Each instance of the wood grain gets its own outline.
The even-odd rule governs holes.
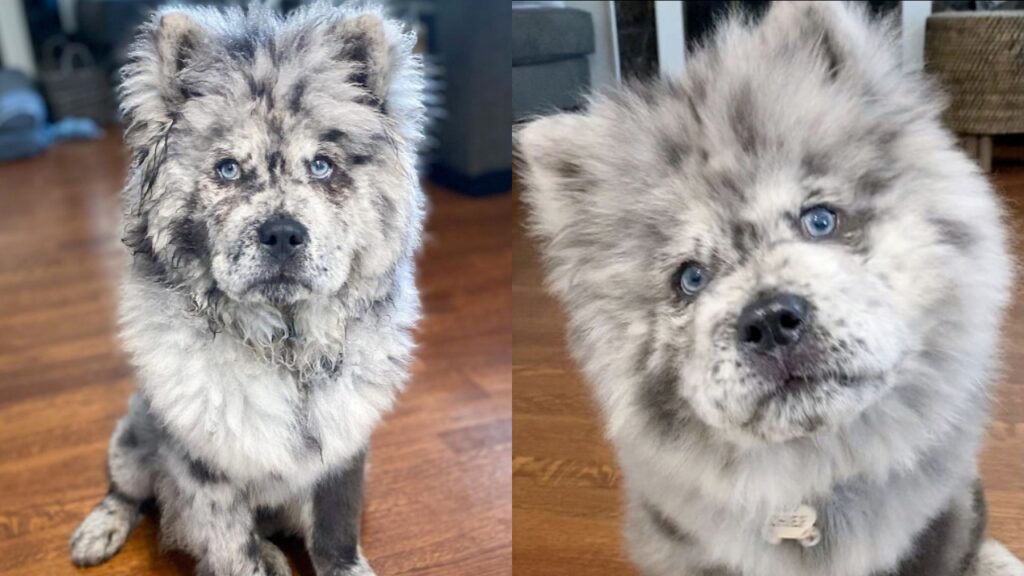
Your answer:
[[[0,165],[0,576],[191,574],[193,562],[182,554],[164,554],[158,550],[154,518],[146,518],[118,555],[97,569],[77,570],[70,563],[67,550],[68,535],[105,492],[105,452],[107,441],[133,387],[133,377],[115,339],[114,310],[121,253],[117,193],[128,161],[115,133],[98,142],[61,144],[38,158]],[[427,316],[419,332],[418,358],[410,388],[373,438],[364,529],[364,550],[379,574],[502,575],[511,574],[511,439],[510,308],[512,200],[509,194],[480,200],[461,197],[442,189],[430,188],[432,207],[419,277]],[[300,574],[313,574],[299,541],[284,543]]]
[[[519,226],[513,240],[513,382],[513,560],[516,576],[606,576],[636,574],[626,558],[620,533],[623,519],[619,469],[603,434],[596,408],[580,375],[569,358],[564,339],[564,317],[558,306],[543,290],[541,273],[534,248]],[[989,534],[1001,540],[1018,555],[1024,558],[1024,377],[1024,291],[1018,285],[1004,335],[1005,374],[998,386],[993,421],[981,460],[982,473],[990,508]],[[1024,167],[1004,168],[994,176],[1008,206],[1016,240],[1014,246],[1019,262],[1024,259]]]

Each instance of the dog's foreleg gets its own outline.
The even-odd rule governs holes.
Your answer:
[[[202,576],[286,576],[292,573],[283,553],[258,533],[254,514],[242,489],[229,481],[224,475],[201,461],[185,455],[169,456],[168,474],[161,477],[157,484],[157,496],[161,511],[161,535],[171,547],[184,549],[197,559],[197,573]]]
[[[144,401],[137,395],[131,399],[128,413],[119,421],[111,438],[108,450],[108,468],[109,484],[108,493],[74,532],[70,541],[70,549],[72,560],[77,566],[88,566],[98,564],[110,558],[121,548],[140,517],[140,506],[153,496],[153,456],[157,448],[158,438]]]
[[[1024,564],[1000,543],[994,540],[989,539],[982,546],[974,562],[972,570],[968,572],[968,576],[1024,576]]]
[[[365,465],[365,452],[359,454],[347,463],[321,479],[314,488],[310,503],[311,509],[307,517],[306,542],[318,576],[373,576],[374,573],[363,556],[359,544],[359,527],[362,508]]]

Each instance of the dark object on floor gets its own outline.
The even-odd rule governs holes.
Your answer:
[[[102,131],[93,120],[86,118],[68,117],[53,125],[47,123],[46,105],[42,97],[27,77],[18,71],[0,70],[0,161],[12,160],[41,153],[53,140],[80,138],[96,138],[102,135]]]
[[[28,78],[20,72],[5,70],[0,70],[0,161],[19,158],[36,154],[44,149],[48,143],[46,131],[46,110],[45,103]]]
[[[593,22],[590,13],[577,9],[537,7],[512,9],[512,100],[513,118],[517,122],[533,115],[573,109],[579,106],[581,98],[590,88],[590,78],[588,56],[594,52],[595,46]]]

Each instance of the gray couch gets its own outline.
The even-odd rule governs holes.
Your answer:
[[[588,55],[594,52],[594,30],[591,14],[578,9],[554,7],[517,8],[514,3],[512,15],[512,105],[514,122],[534,115],[548,113],[556,109],[568,110],[578,107],[581,95],[586,93],[590,85]]]

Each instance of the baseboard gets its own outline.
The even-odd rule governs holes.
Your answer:
[[[428,174],[430,180],[440,185],[462,194],[470,196],[486,196],[509,191],[512,185],[512,168],[489,172],[476,176],[468,176],[456,170],[442,164],[432,164]]]

